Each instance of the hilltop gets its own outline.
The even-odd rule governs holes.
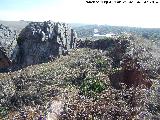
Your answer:
[[[104,34],[110,31],[118,35],[114,37],[106,37],[94,39],[93,34],[96,25],[86,26],[81,26],[73,25],[76,31],[68,25],[69,24],[50,21],[39,22],[19,21],[12,21],[8,22],[4,21],[0,21],[0,66],[1,70],[0,77],[0,118],[6,120],[37,120],[42,119],[53,120],[58,119],[63,120],[82,119],[86,120],[91,119],[95,120],[99,119],[102,120],[111,119],[109,120],[122,119],[126,120],[135,119],[159,119],[160,111],[160,101],[159,94],[160,86],[159,82],[160,76],[160,52],[158,32],[152,29],[149,30],[145,29],[108,26],[98,26],[99,34]],[[153,32],[158,36],[150,36]],[[144,35],[144,31],[148,33]]]
[[[2,91],[1,96],[1,109],[0,114],[3,119],[40,119],[44,118],[49,119],[100,119],[104,120],[109,118],[110,119],[159,119],[159,85],[159,79],[160,73],[158,73],[159,65],[159,48],[150,41],[132,36],[127,38],[120,37],[116,39],[110,38],[94,41],[82,41],[79,43],[79,47],[68,51],[68,55],[61,55],[53,61],[41,64],[31,65],[18,71],[5,73],[0,73]]]

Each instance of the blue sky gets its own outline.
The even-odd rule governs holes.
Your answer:
[[[141,5],[136,4],[128,5],[129,4],[124,5],[120,4],[119,5],[111,4],[113,5],[97,4],[88,4],[83,0],[0,0],[0,20],[8,20],[13,21],[22,20],[37,21],[52,20],[56,22],[56,21],[73,23],[80,23],[101,24],[129,26],[142,27],[149,27],[160,28],[160,18],[159,14],[160,8],[160,3],[155,5],[156,4],[146,4],[148,5],[140,4]]]

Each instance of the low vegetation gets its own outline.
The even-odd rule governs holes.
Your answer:
[[[159,87],[159,82],[158,77],[150,79],[153,83],[151,87],[147,87],[143,82],[141,84],[137,83],[136,86],[129,86],[123,81],[118,80],[124,75],[120,73],[124,71],[124,67],[119,64],[114,68],[114,62],[120,62],[117,55],[113,60],[112,56],[107,53],[112,53],[111,51],[101,50],[86,48],[81,48],[79,49],[69,51],[69,54],[65,56],[61,56],[54,61],[46,63],[31,66],[22,69],[18,71],[0,74],[1,84],[0,82],[1,87],[4,83],[6,85],[3,89],[0,95],[1,99],[0,110],[0,115],[1,119],[8,120],[16,119],[17,120],[31,120],[54,119],[54,118],[62,120],[128,120],[137,119],[144,120],[159,119],[160,112],[159,99],[159,94],[156,92]],[[59,108],[54,108],[54,110],[60,109],[58,113],[55,115],[52,107],[53,101],[57,101],[57,107],[59,102],[63,106]],[[120,86],[120,89],[115,88],[112,83],[110,75],[111,76],[115,74],[119,74],[121,76],[114,76],[113,82]],[[115,45],[115,48],[120,48]]]

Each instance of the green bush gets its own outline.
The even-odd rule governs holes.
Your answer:
[[[6,107],[2,107],[1,105],[0,110],[0,118],[1,118],[5,117],[8,113],[8,108]]]
[[[107,68],[108,65],[107,61],[101,58],[100,58],[96,60],[96,67],[99,71],[104,72],[108,71]]]
[[[102,81],[97,78],[86,78],[82,84],[81,83],[80,89],[83,95],[88,96],[92,96],[98,93],[100,93],[104,90],[106,89],[106,85],[105,82]]]

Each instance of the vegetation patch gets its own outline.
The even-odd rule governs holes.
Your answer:
[[[91,96],[92,97],[99,93],[100,93],[104,90],[106,89],[106,85],[104,81],[97,79],[99,78],[94,77],[92,78],[86,78],[82,84],[81,83],[80,90],[82,93],[83,94],[86,96]]]
[[[97,69],[102,72],[106,73],[108,70],[107,66],[109,65],[108,61],[102,58],[99,58],[95,61]]]
[[[0,118],[4,118],[8,113],[8,110],[10,110],[6,107],[1,106],[0,109]]]

